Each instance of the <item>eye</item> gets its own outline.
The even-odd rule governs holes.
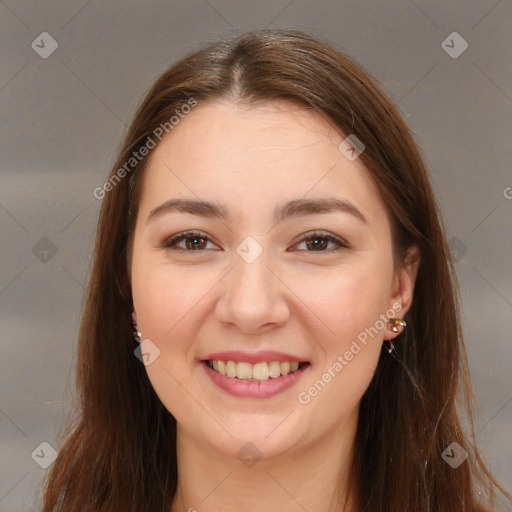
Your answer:
[[[190,252],[193,251],[201,251],[205,249],[208,242],[211,242],[207,235],[200,232],[186,231],[175,234],[168,238],[162,243],[162,247],[172,250],[181,250]],[[184,245],[178,245],[184,242]]]
[[[328,253],[337,251],[343,248],[348,248],[350,247],[348,243],[342,239],[330,233],[321,231],[316,231],[312,233],[306,233],[299,238],[299,242],[296,246],[304,242],[307,248],[306,252],[326,252]],[[334,244],[336,248],[327,250],[329,243]]]
[[[307,233],[301,236],[298,243],[294,247],[304,242],[307,248],[305,252],[334,252],[343,248],[350,248],[349,244],[342,239],[330,233],[321,231],[316,231],[312,233]],[[195,251],[202,251],[206,249],[209,242],[214,245],[206,234],[194,231],[184,231],[171,236],[162,243],[162,247],[171,250],[180,250],[188,252]],[[335,247],[327,251],[329,244],[334,244]]]

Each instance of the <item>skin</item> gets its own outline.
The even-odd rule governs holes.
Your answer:
[[[298,393],[305,391],[348,349],[357,336],[397,303],[403,308],[394,316],[403,318],[411,303],[419,258],[396,270],[393,265],[390,222],[384,204],[361,159],[350,161],[337,149],[344,137],[320,115],[282,100],[251,107],[223,99],[198,105],[153,151],[144,179],[135,231],[131,265],[134,317],[143,336],[157,346],[161,354],[146,369],[155,391],[179,424],[177,440],[179,484],[172,511],[244,511],[356,510],[352,495],[345,509],[335,503],[338,496],[347,497],[346,486],[361,399],[375,371],[383,342],[397,336],[386,324],[335,376],[306,406],[297,400]],[[290,389],[268,399],[236,398],[219,389],[210,381],[200,360],[211,353],[226,350],[274,350],[294,355],[312,365]],[[275,206],[294,199],[315,199],[330,197],[345,198],[364,215],[366,222],[347,212],[315,213],[275,222],[272,216]],[[224,203],[230,215],[224,220],[176,211],[147,220],[152,209],[175,197]],[[199,242],[189,239],[189,246],[199,245],[201,250],[173,250],[162,246],[171,235],[187,230],[201,231],[205,236]],[[346,240],[348,248],[320,239],[321,250],[297,238],[314,230],[322,230]],[[250,235],[263,247],[263,253],[251,264],[240,257],[235,248]],[[263,457],[253,467],[245,467],[236,454],[248,441],[255,445]]]

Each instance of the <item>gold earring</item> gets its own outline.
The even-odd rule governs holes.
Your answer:
[[[400,327],[404,327],[407,325],[405,321],[399,318],[390,318],[388,321],[388,325],[392,331],[396,333],[400,332]]]

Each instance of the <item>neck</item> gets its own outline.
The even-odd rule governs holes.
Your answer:
[[[357,422],[357,412],[345,422],[340,429],[327,435],[310,446],[290,450],[280,455],[267,459],[263,458],[250,467],[245,466],[241,461],[224,455],[209,445],[203,444],[178,426],[177,435],[178,475],[178,486],[171,512],[211,512],[219,510],[226,512],[258,512],[262,510],[286,512],[296,512],[300,510],[335,512],[356,512],[354,496],[349,492],[349,480]]]

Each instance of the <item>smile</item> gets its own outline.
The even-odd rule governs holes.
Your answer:
[[[270,379],[274,379],[294,373],[308,364],[307,362],[289,361],[279,362],[281,361],[260,362],[253,364],[249,362],[237,361],[208,360],[206,363],[209,367],[219,374],[230,378],[234,378],[254,382],[264,382]]]
[[[310,362],[289,361],[283,360],[277,361],[270,356],[269,361],[262,361],[253,356],[253,363],[241,359],[237,361],[230,359],[206,359],[201,361],[201,365],[210,381],[214,384],[216,388],[237,398],[266,399],[279,395],[296,384],[311,368]]]

